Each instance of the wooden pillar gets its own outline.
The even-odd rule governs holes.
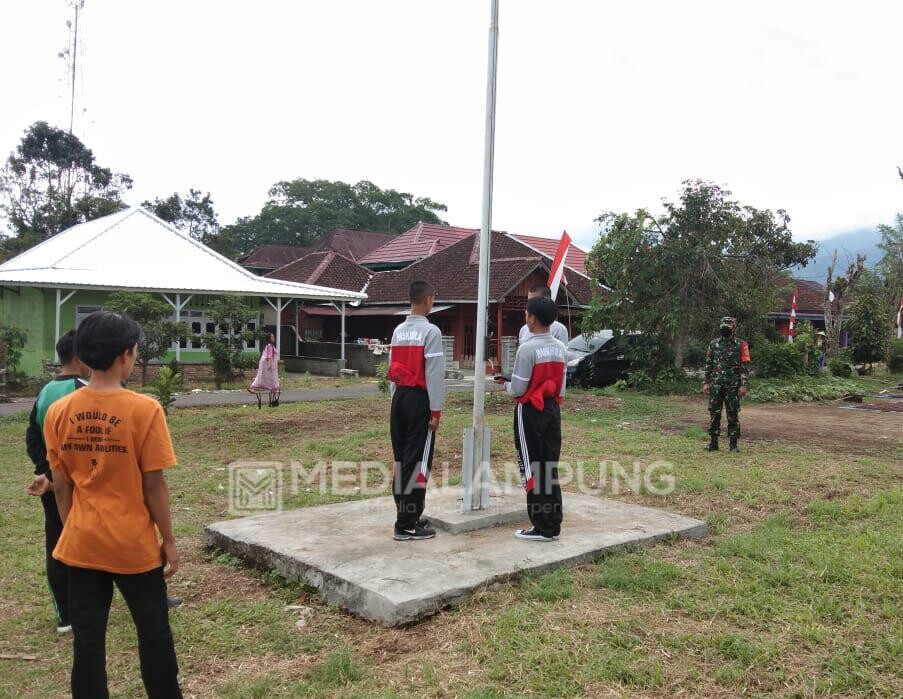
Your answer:
[[[502,351],[502,345],[501,341],[502,333],[502,322],[503,318],[502,309],[502,304],[501,302],[497,304],[497,336],[496,340],[497,348],[497,360],[499,367],[501,367]]]
[[[465,313],[469,310],[469,306],[458,305],[457,310],[457,316],[455,334],[455,347],[453,352],[455,361],[463,361],[464,336],[465,332]]]

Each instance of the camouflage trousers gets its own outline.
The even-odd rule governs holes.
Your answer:
[[[729,437],[740,437],[739,415],[740,409],[740,398],[738,392],[739,386],[712,384],[710,389],[708,409],[710,414],[709,434],[714,437],[720,436],[721,416],[723,405],[727,420],[727,432]]]

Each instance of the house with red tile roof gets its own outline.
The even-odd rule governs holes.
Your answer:
[[[363,305],[369,308],[400,305],[407,302],[408,287],[413,280],[429,281],[437,290],[436,309],[430,318],[447,335],[455,336],[454,359],[466,366],[471,362],[474,352],[479,268],[479,237],[476,232],[441,251],[399,270],[381,272],[375,275],[367,289],[368,299]],[[520,237],[493,230],[491,237],[489,288],[489,336],[491,340],[487,356],[498,358],[500,337],[516,337],[523,321],[528,289],[536,284],[547,284],[554,250],[547,254],[522,241]],[[560,309],[560,320],[568,326],[571,336],[579,334],[579,317],[591,301],[595,289],[601,291],[601,287],[584,274],[568,265],[566,286],[562,284],[556,300]]]
[[[554,259],[556,254],[560,239],[535,236],[528,236],[517,234],[512,234],[512,237],[544,255],[550,259]],[[572,243],[570,243],[566,257],[566,267],[569,267],[579,272],[585,276],[588,276],[586,265],[587,252]]]
[[[375,271],[336,253],[312,253],[268,274],[270,278],[351,289],[365,292],[369,298],[357,306],[346,306],[346,336],[352,341],[358,338],[371,338],[386,341],[409,309],[408,290],[413,280],[427,280],[437,288],[437,300],[430,320],[440,327],[444,335],[454,337],[453,358],[466,367],[472,363],[475,345],[479,250],[479,236],[477,230],[453,229],[457,231],[470,231],[468,235],[447,245],[441,243],[442,238],[434,237],[429,244],[443,247],[400,269]],[[530,245],[519,236],[494,231],[491,236],[489,357],[499,357],[500,337],[516,337],[523,322],[527,293],[531,286],[547,283],[558,240],[543,251],[543,244]],[[589,304],[595,289],[602,290],[582,271],[585,252],[569,255],[566,273],[567,284],[562,286],[556,299],[561,311],[560,320],[568,325],[571,335],[579,334],[579,316]],[[283,324],[296,326],[303,341],[338,341],[340,316],[334,305],[300,304],[283,315]],[[394,247],[395,261],[409,253],[396,254],[405,248]]]
[[[255,274],[262,275],[297,259],[310,252],[310,248],[296,246],[268,244],[259,246],[237,260],[238,264]]]
[[[362,265],[376,271],[383,270],[399,269],[426,258],[478,232],[477,229],[462,228],[444,225],[424,223],[421,222],[358,260]]]
[[[353,260],[337,252],[331,251],[322,251],[311,253],[264,275],[265,277],[287,281],[299,281],[303,279],[314,279],[323,280],[320,285],[325,285],[327,280],[334,284],[333,288],[362,291],[366,288],[374,273],[359,265]]]
[[[825,288],[823,284],[810,280],[794,279],[783,294],[780,306],[768,314],[769,321],[773,323],[782,337],[787,337],[789,333],[789,322],[794,292],[797,291],[797,322],[810,321],[817,330],[824,330],[825,326],[822,303],[824,298]]]
[[[261,275],[271,272],[311,253],[330,251],[335,252],[353,261],[357,262],[374,250],[397,238],[396,234],[371,231],[336,228],[310,246],[261,245],[239,259],[238,263],[247,269]]]

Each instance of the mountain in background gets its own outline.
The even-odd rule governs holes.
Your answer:
[[[823,284],[826,280],[827,270],[831,262],[835,248],[838,252],[838,259],[837,268],[843,272],[846,268],[848,260],[854,260],[857,254],[861,253],[866,255],[866,264],[867,268],[873,268],[883,255],[883,251],[878,247],[882,237],[875,228],[864,228],[843,233],[818,241],[818,252],[815,258],[804,268],[798,267],[793,269],[793,275],[797,278],[813,280]]]

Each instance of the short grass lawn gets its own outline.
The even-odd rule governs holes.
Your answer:
[[[183,566],[169,588],[186,603],[171,615],[186,696],[245,699],[259,697],[574,697],[903,696],[903,415],[839,409],[838,405],[748,405],[741,414],[745,434],[740,455],[704,452],[706,405],[698,398],[665,398],[574,391],[564,405],[564,459],[589,465],[582,481],[602,494],[669,509],[708,521],[712,536],[701,542],[677,541],[619,553],[576,568],[567,568],[479,592],[464,605],[407,628],[383,629],[325,605],[309,589],[245,567],[229,555],[203,549],[203,525],[227,517],[228,463],[238,459],[329,461],[389,460],[386,398],[288,404],[271,411],[246,408],[176,409],[169,419],[181,466],[168,474]],[[23,493],[32,472],[24,452],[25,413],[0,418],[0,655],[0,682],[1,697],[62,697],[67,693],[72,641],[56,636],[44,574],[41,504]],[[107,643],[109,680],[113,697],[142,697],[135,634],[119,595],[114,600]],[[611,474],[658,461],[670,462],[677,487],[667,496],[611,490]],[[459,393],[450,400],[437,442],[436,462],[459,463],[461,429],[469,420],[469,396]],[[495,394],[486,403],[494,430],[493,459],[512,460],[511,405]],[[311,483],[293,493],[287,506],[313,506],[347,497]]]

